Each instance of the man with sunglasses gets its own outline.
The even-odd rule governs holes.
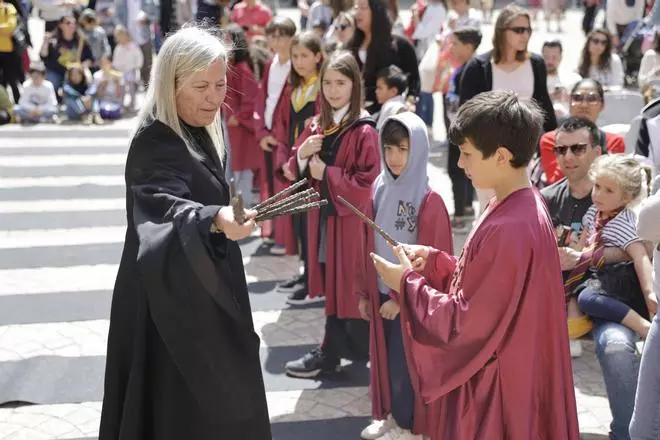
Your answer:
[[[598,127],[589,119],[573,116],[562,123],[556,131],[556,141],[553,149],[559,168],[565,177],[549,187],[544,188],[541,192],[545,200],[554,225],[557,229],[570,228],[568,236],[558,249],[562,271],[565,279],[578,262],[581,255],[580,251],[574,250],[571,246],[578,247],[578,242],[582,229],[582,218],[592,204],[591,193],[593,185],[588,173],[592,163],[603,152],[599,142],[600,136]],[[633,412],[639,365],[639,356],[636,351],[637,337],[634,332],[618,323],[601,321],[594,321],[592,331],[596,355],[602,370],[613,419],[610,427],[612,439],[629,439],[628,428]],[[605,263],[614,263],[626,260],[626,254],[617,248],[606,248],[604,253]],[[581,355],[582,348],[579,340],[571,341],[571,355],[576,358]]]

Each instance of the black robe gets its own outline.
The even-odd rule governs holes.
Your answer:
[[[254,331],[241,253],[238,244],[219,233],[210,233],[210,227],[217,210],[230,203],[229,190],[220,161],[204,129],[190,129],[198,142],[192,150],[165,124],[155,121],[142,128],[131,143],[125,171],[128,228],[113,297],[109,334],[104,397],[99,440],[216,440],[220,439],[269,440],[271,435],[259,354],[259,337]]]

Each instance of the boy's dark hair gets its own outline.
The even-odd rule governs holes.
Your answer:
[[[592,148],[598,146],[600,141],[600,131],[596,125],[591,121],[583,117],[571,116],[561,123],[559,127],[556,130],[556,137],[562,132],[571,133],[585,128],[589,133],[590,140]]]
[[[542,50],[546,48],[558,48],[561,54],[562,52],[563,54],[563,47],[561,41],[556,39],[554,40],[546,41],[543,43]]]
[[[462,145],[468,140],[481,152],[484,158],[489,158],[496,152],[499,147],[504,147],[510,151],[513,157],[510,162],[513,168],[521,168],[527,165],[536,151],[538,141],[542,132],[544,118],[543,113],[539,106],[531,100],[520,100],[514,92],[489,91],[478,94],[461,106],[456,117],[449,130],[449,138],[455,145]]]
[[[284,36],[293,37],[296,33],[297,29],[295,24],[291,18],[279,16],[275,16],[265,27],[265,35],[269,35],[278,34]]]
[[[385,122],[385,123],[382,129],[381,140],[382,148],[387,145],[399,145],[404,140],[409,140],[409,136],[410,137],[408,128],[402,123],[396,119],[392,119]]]
[[[408,83],[406,75],[400,68],[394,65],[390,65],[381,69],[377,72],[376,79],[381,79],[384,81],[388,88],[397,88],[397,94],[399,95],[403,94],[408,87]]]
[[[452,32],[453,36],[459,41],[464,44],[471,45],[475,51],[479,46],[482,40],[482,34],[480,30],[476,28],[467,27],[465,28],[457,29]]]

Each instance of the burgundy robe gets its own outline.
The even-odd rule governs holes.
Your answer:
[[[265,64],[261,82],[258,89],[255,109],[257,116],[255,123],[255,137],[258,144],[261,139],[271,134],[271,130],[267,129],[265,125],[265,113],[266,101],[268,94],[268,84],[270,68],[272,64],[272,59]],[[261,153],[261,164],[259,172],[259,184],[261,199],[262,201],[273,195],[268,188],[265,154]],[[274,118],[278,111],[281,107],[290,105],[290,91],[287,81],[278,99],[274,112]],[[262,237],[270,237],[274,232],[273,220],[267,220],[261,225]]]
[[[356,280],[359,274],[364,253],[365,230],[361,221],[352,211],[337,200],[336,196],[340,195],[364,212],[371,205],[371,190],[372,184],[380,172],[380,158],[377,133],[373,121],[359,120],[343,130],[338,139],[339,145],[334,165],[326,167],[324,178],[338,215],[328,217],[326,225],[327,242],[325,272],[324,276],[318,257],[318,252],[320,221],[320,210],[312,210],[307,214],[309,282],[309,296],[314,297],[325,294],[325,312],[327,316],[336,316],[341,319],[360,319],[358,307],[359,298],[356,294]],[[322,129],[315,123],[311,123],[301,134],[291,152],[289,163],[292,172],[299,173],[297,158],[298,147],[309,135],[322,134]],[[321,193],[321,182],[315,179],[310,179],[310,185]]]
[[[372,416],[374,420],[384,420],[391,412],[391,396],[387,356],[387,348],[383,326],[383,318],[379,315],[380,303],[380,295],[376,281],[377,274],[368,254],[375,251],[374,232],[369,228],[366,233],[366,253],[364,275],[359,278],[358,289],[359,295],[368,297],[371,307],[370,336],[370,354],[371,366],[370,371],[372,406]],[[416,243],[428,246],[453,254],[453,243],[450,219],[445,205],[440,195],[432,190],[427,193],[420,207],[418,222],[419,226],[417,239]],[[415,391],[414,423],[413,432],[418,433],[425,432],[425,419],[426,409],[424,405],[417,385]],[[366,213],[370,218],[374,219],[373,202]],[[414,371],[410,371],[411,378],[415,383],[419,382]],[[408,343],[419,344],[408,339]]]
[[[273,148],[273,159],[274,189],[276,193],[293,184],[284,177],[282,170],[283,165],[287,163],[291,156],[292,145],[290,143],[291,99],[292,89],[289,83],[287,82],[282,93],[282,97],[287,100],[282,105],[278,105],[273,117],[272,135],[278,142],[277,146]],[[298,245],[293,228],[293,222],[291,216],[283,216],[274,218],[274,229],[276,242],[285,246],[287,255],[294,255],[298,254]],[[320,102],[321,92],[319,91],[314,107],[314,113],[317,114],[320,110]]]
[[[491,205],[480,224],[470,235],[460,260],[441,252],[434,252],[427,263],[431,284],[441,286],[448,275],[452,276],[450,288],[439,291],[431,287],[424,275],[408,270],[401,279],[401,317],[408,329],[404,336],[407,358],[418,379],[413,385],[418,386],[429,413],[426,434],[433,440],[505,439],[510,440],[579,440],[579,432],[568,339],[561,273],[553,228],[542,197],[533,189],[523,189],[515,192],[495,206]]]
[[[258,85],[253,73],[246,61],[231,65],[227,72],[226,116],[227,120],[232,116],[238,120],[239,125],[233,127],[227,126],[228,134],[231,145],[231,163],[232,171],[257,170],[262,166],[262,154],[255,136],[255,108],[258,91]]]

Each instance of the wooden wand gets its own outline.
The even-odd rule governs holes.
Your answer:
[[[385,230],[370,219],[363,213],[357,208],[341,196],[337,196],[337,199],[350,209],[365,223],[369,226],[375,231],[387,242],[394,247],[398,246],[400,244],[390,236]]]
[[[299,188],[306,184],[308,178],[305,178],[300,181],[290,186],[269,198],[252,208],[258,211],[262,211],[265,207],[274,203],[283,197],[287,196],[291,194]]]

